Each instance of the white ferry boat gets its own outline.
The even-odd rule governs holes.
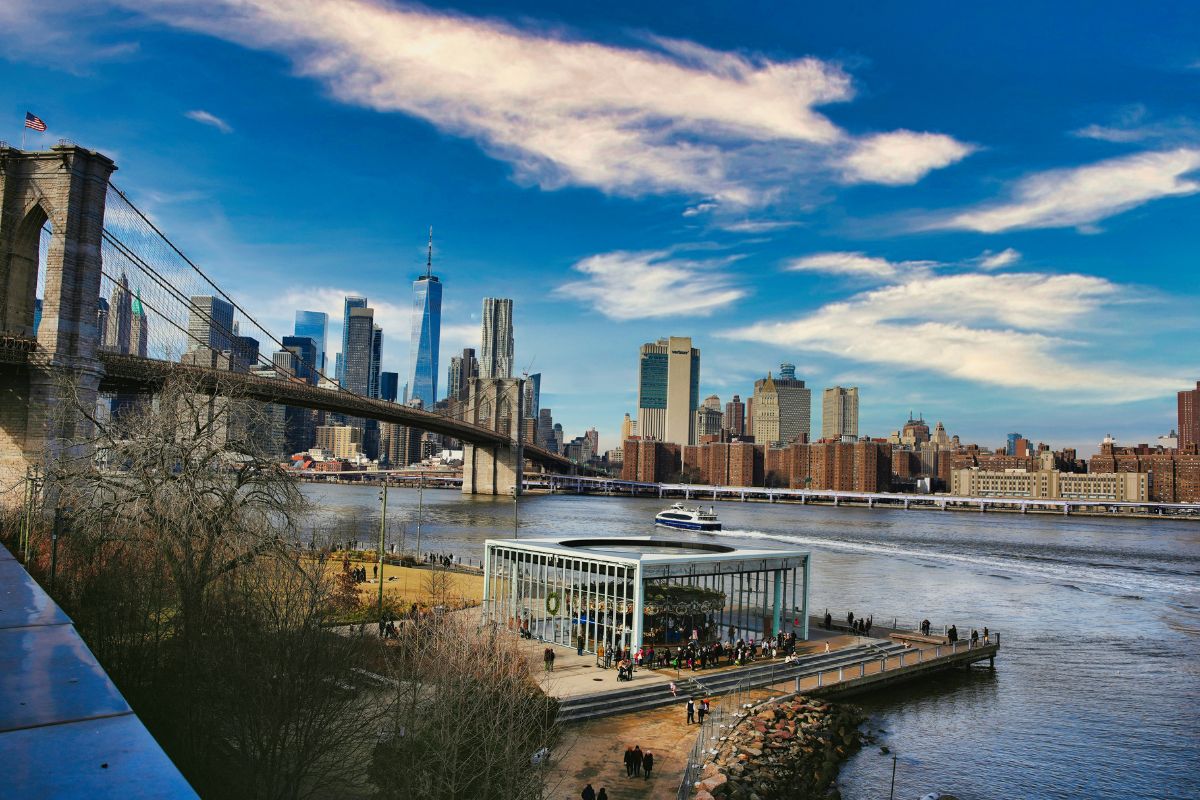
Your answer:
[[[700,508],[688,508],[679,503],[675,503],[668,509],[657,514],[655,520],[656,526],[688,530],[709,532],[720,531],[722,527],[713,508],[706,512]]]

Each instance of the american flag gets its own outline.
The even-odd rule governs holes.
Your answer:
[[[45,132],[47,129],[46,123],[42,119],[27,111],[25,119],[25,127],[40,132]]]

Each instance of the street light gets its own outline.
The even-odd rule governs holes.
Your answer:
[[[515,485],[512,488],[514,504],[514,539],[519,539],[519,524],[518,507],[519,487]]]
[[[383,600],[384,565],[384,551],[387,507],[388,485],[387,477],[383,476],[383,489],[380,494],[381,504],[381,516],[379,532],[378,561],[378,600],[379,622],[381,631],[384,623]]]

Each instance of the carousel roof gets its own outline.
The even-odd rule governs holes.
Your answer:
[[[801,567],[810,554],[805,550],[781,548],[748,547],[727,539],[720,542],[650,536],[623,537],[619,536],[596,537],[565,536],[544,538],[488,540],[486,544],[519,550],[639,566],[644,575],[680,574],[698,571],[741,572]]]

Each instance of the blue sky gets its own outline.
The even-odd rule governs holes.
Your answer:
[[[701,395],[749,395],[755,379],[789,360],[815,390],[837,383],[861,386],[861,432],[885,437],[916,410],[967,440],[995,446],[1008,431],[1089,453],[1106,432],[1125,442],[1150,440],[1174,426],[1174,394],[1200,376],[1197,300],[1200,295],[1200,7],[1188,3],[878,4],[693,3],[689,4],[463,3],[447,8],[349,0],[100,1],[8,0],[0,15],[0,138],[18,142],[26,109],[50,123],[46,144],[64,136],[118,160],[117,183],[251,311],[285,333],[295,308],[316,308],[338,319],[344,293],[369,296],[385,329],[385,368],[407,371],[409,284],[423,266],[426,228],[435,228],[435,268],[445,283],[442,358],[477,343],[480,299],[491,294],[515,299],[517,364],[543,373],[543,400],[571,436],[594,424],[610,448],[623,413],[635,411],[637,345],[663,335],[691,335],[702,352]]]

